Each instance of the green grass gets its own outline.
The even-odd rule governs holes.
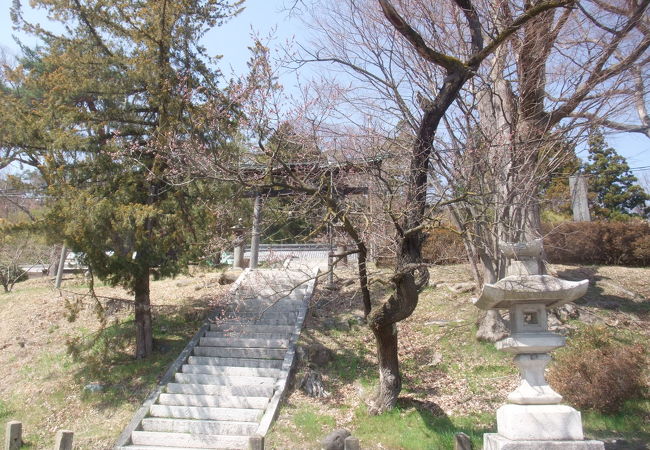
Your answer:
[[[24,365],[20,370],[21,374],[36,380],[42,379],[46,379],[61,371],[68,370],[72,364],[72,358],[64,352],[51,352],[41,354],[37,359],[29,364]]]
[[[431,411],[431,404],[400,401],[397,407],[390,411],[377,416],[369,416],[364,405],[354,408],[352,422],[342,427],[352,430],[355,437],[360,438],[361,448],[373,448],[380,442],[383,448],[412,450],[453,449],[454,435],[459,432],[464,432],[471,438],[475,448],[481,448],[483,433],[494,431],[494,418],[488,414],[450,418],[441,413]],[[294,431],[284,427],[274,426],[269,440],[270,448],[281,448],[277,441],[293,442],[296,448],[320,448],[318,444],[322,438],[337,427],[335,418],[328,414],[312,409],[307,405],[286,408],[291,409],[291,422],[295,427]]]
[[[308,439],[314,441],[322,437],[326,430],[334,428],[336,424],[336,422],[334,418],[328,415],[321,415],[306,408],[299,408],[293,416],[293,421],[301,433]]]
[[[181,314],[169,316],[158,316],[154,321],[153,327],[154,343],[154,353],[146,360],[134,360],[132,353],[132,345],[135,340],[135,329],[133,316],[128,317],[107,327],[97,339],[91,340],[88,335],[84,336],[86,346],[77,358],[76,371],[80,385],[92,382],[98,382],[106,388],[100,393],[84,392],[84,400],[102,408],[118,406],[138,398],[145,392],[153,388],[170,363],[174,360],[187,343],[189,339],[198,328],[198,322],[187,322]]]
[[[10,415],[12,411],[11,410],[6,402],[2,400],[0,400],[0,420],[4,419]]]
[[[616,414],[603,414],[592,411],[582,411],[583,428],[585,432],[589,437],[598,439],[609,438],[619,438],[623,437],[627,440],[638,441],[642,443],[650,443],[650,400],[645,400],[638,400],[628,401],[621,410]]]
[[[325,389],[333,393],[333,397],[322,402],[290,397],[292,406],[283,406],[285,418],[275,425],[268,437],[270,448],[284,448],[290,443],[296,448],[319,448],[319,441],[335,428],[346,428],[361,440],[361,448],[416,449],[453,449],[455,433],[463,432],[469,435],[475,448],[482,448],[483,434],[496,430],[496,409],[504,403],[507,386],[517,378],[517,370],[511,355],[497,350],[494,344],[477,342],[475,321],[477,312],[470,304],[471,293],[459,295],[449,293],[445,288],[425,289],[414,314],[400,325],[400,364],[403,377],[402,394],[395,409],[378,416],[369,416],[365,405],[378,382],[377,368],[374,359],[374,342],[366,328],[349,323],[349,332],[343,327],[315,326],[309,329],[308,340],[301,338],[303,344],[319,342],[333,351],[334,359],[326,366],[316,368],[323,373]],[[633,400],[619,414],[603,414],[582,410],[585,435],[597,439],[616,438],[635,443],[650,443],[650,400]],[[612,329],[618,342],[648,344],[647,336],[634,327],[621,326]],[[459,402],[465,395],[478,401],[478,409],[456,408],[456,415],[443,411],[447,404],[442,401],[438,407],[438,399],[453,396]],[[329,320],[344,321],[347,313],[335,307],[326,313]],[[598,309],[593,312],[606,320],[615,318],[612,311]],[[586,326],[583,320],[571,321],[569,325],[578,330]],[[435,320],[448,320],[444,325],[426,324]],[[569,342],[579,333],[572,332]]]
[[[384,447],[395,449],[421,450],[430,449],[449,449],[454,447],[454,435],[459,432],[463,432],[470,436],[475,448],[481,448],[483,433],[492,431],[492,417],[485,415],[480,415],[468,417],[456,417],[450,418],[443,414],[438,414],[431,411],[426,403],[411,405],[401,403],[397,407],[386,413],[376,416],[369,416],[365,407],[359,407],[356,411],[353,427],[355,436],[360,439],[361,447],[370,446],[377,442],[381,442]]]

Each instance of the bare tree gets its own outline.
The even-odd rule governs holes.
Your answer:
[[[281,110],[273,96],[278,92],[262,46],[257,47],[258,57],[251,62],[251,75],[246,83],[232,87],[231,92],[242,97],[249,139],[256,142],[255,149],[229,155],[220,154],[207,142],[202,145],[178,143],[175,153],[184,167],[193,167],[208,177],[227,178],[243,186],[266,192],[287,190],[302,195],[302,201],[325,206],[327,213],[325,221],[337,224],[353,243],[357,254],[360,285],[367,322],[376,339],[380,379],[379,388],[370,412],[382,412],[395,406],[402,382],[399,370],[397,323],[410,316],[418,304],[419,294],[428,281],[428,272],[421,255],[425,226],[444,206],[470,195],[449,190],[435,199],[430,195],[431,159],[443,150],[434,144],[442,120],[462,94],[464,85],[479,72],[481,63],[531,20],[551,9],[567,6],[571,1],[546,1],[527,6],[501,24],[494,24],[492,5],[460,0],[444,3],[417,1],[393,3],[387,0],[348,0],[328,3],[314,9],[319,35],[315,46],[307,47],[300,62],[316,61],[330,63],[332,77],[325,75],[322,83],[310,85],[303,100]],[[380,293],[370,290],[367,263],[372,234],[364,219],[354,215],[361,206],[346,195],[351,181],[360,174],[372,176],[377,195],[383,196],[381,211],[373,210],[373,216],[381,216],[384,233],[389,225],[395,254],[393,275]],[[281,116],[297,129],[292,139],[274,143],[271,137],[280,124],[272,118]]]
[[[450,206],[451,215],[466,238],[466,243],[478,282],[492,282],[503,275],[505,265],[499,251],[499,242],[532,239],[541,237],[539,194],[551,174],[572,156],[571,145],[585,138],[585,129],[600,124],[614,129],[647,134],[646,91],[642,77],[649,63],[648,1],[621,2],[581,1],[571,8],[547,11],[526,24],[511,41],[494,53],[463,99],[462,116],[447,120],[449,158],[436,160],[436,170],[444,175],[445,189],[450,184],[480,192],[473,201]],[[514,2],[502,2],[494,17],[497,24],[507,20],[513,15]],[[636,112],[641,120],[641,125],[626,122]],[[540,271],[545,268],[540,260]]]

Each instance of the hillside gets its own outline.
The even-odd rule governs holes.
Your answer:
[[[346,428],[360,439],[362,448],[419,449],[448,449],[453,447],[453,434],[461,431],[471,436],[475,449],[481,449],[483,433],[496,430],[495,411],[505,400],[506,395],[517,386],[519,377],[510,356],[496,351],[493,344],[480,343],[475,340],[477,310],[470,302],[473,292],[454,293],[451,288],[472,279],[466,266],[438,266],[431,269],[431,287],[426,289],[414,314],[399,325],[400,353],[403,375],[403,390],[396,411],[377,417],[368,417],[365,404],[377,381],[373,334],[361,323],[360,301],[355,285],[350,284],[334,296],[323,291],[315,298],[301,341],[305,356],[296,378],[298,386],[310,366],[322,374],[324,386],[330,396],[319,399],[310,398],[297,387],[290,395],[267,441],[274,448],[319,448],[320,439],[335,428]],[[643,343],[647,349],[650,342],[650,286],[647,282],[648,268],[552,266],[552,272],[567,279],[591,279],[588,295],[578,303],[579,318],[560,325],[564,332],[572,336],[589,324],[600,324],[613,330],[616,335]],[[638,400],[627,405],[621,413],[609,416],[583,410],[585,433],[592,438],[607,439],[609,449],[650,449],[650,401]]]
[[[397,410],[378,417],[367,417],[365,403],[377,380],[372,333],[362,324],[359,295],[351,271],[339,271],[340,291],[317,290],[301,340],[302,356],[294,384],[298,385],[310,365],[322,374],[328,397],[314,400],[294,386],[267,440],[268,448],[317,448],[321,437],[337,427],[347,428],[361,439],[362,448],[407,449],[450,449],[454,433],[460,430],[470,435],[478,449],[482,433],[494,429],[494,413],[518,379],[513,363],[491,345],[474,341],[476,310],[470,303],[471,292],[455,293],[448,287],[471,280],[465,266],[440,266],[431,269],[432,286],[426,290],[414,315],[399,325],[404,386]],[[102,286],[96,288],[109,313],[107,337],[74,359],[67,351],[66,341],[76,338],[85,341],[99,326],[92,299],[81,295],[86,291],[82,279],[68,279],[60,296],[45,280],[32,280],[16,285],[15,292],[0,296],[0,416],[0,422],[22,420],[27,448],[50,448],[57,428],[74,429],[76,449],[108,449],[150,390],[199,325],[206,312],[216,305],[225,288],[217,284],[217,273],[201,273],[152,283],[156,350],[153,358],[139,363],[131,358],[132,318],[119,299],[130,299],[124,290]],[[650,341],[650,287],[647,282],[649,270],[633,268],[553,266],[559,276],[576,279],[587,277],[593,282],[588,294],[578,307],[580,318],[563,325],[566,332],[576,334],[589,323],[600,323],[622,336],[648,345]],[[611,449],[646,449],[650,440],[650,401],[640,400],[629,403],[621,414],[608,416],[583,411],[586,434],[616,442]],[[71,314],[77,316],[75,323],[67,321]]]

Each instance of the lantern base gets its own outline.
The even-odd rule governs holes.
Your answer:
[[[554,441],[548,440],[544,441],[532,440],[514,440],[508,439],[498,434],[492,433],[484,434],[484,441],[483,450],[604,450],[604,444],[600,441],[591,440],[569,441]]]
[[[497,431],[502,437],[513,440],[552,441],[581,441],[584,439],[580,412],[566,405],[521,405],[507,404],[497,409]]]

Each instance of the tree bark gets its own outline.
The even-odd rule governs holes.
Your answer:
[[[370,414],[378,414],[391,409],[395,406],[401,389],[402,381],[399,369],[397,328],[396,324],[393,323],[373,329],[377,347],[377,354],[379,362],[379,385],[378,390],[369,409]]]
[[[135,355],[136,359],[142,359],[151,355],[153,346],[152,325],[150,298],[150,291],[149,270],[147,270],[142,275],[136,276],[134,287],[136,338],[136,351]]]

